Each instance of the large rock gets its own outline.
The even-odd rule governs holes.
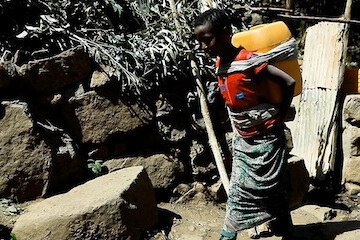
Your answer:
[[[157,221],[157,208],[151,183],[143,167],[134,167],[117,171],[97,178],[77,187],[66,193],[49,198],[34,204],[29,207],[27,213],[23,214],[17,221],[14,226],[13,231],[19,240],[50,239],[58,240],[79,239],[115,239],[122,240],[129,239],[133,240],[140,239],[141,231],[153,226]]]
[[[16,196],[21,201],[31,199],[42,195],[43,191],[46,187],[49,177],[49,170],[52,157],[50,147],[46,144],[44,140],[33,134],[34,124],[27,114],[27,104],[18,102],[3,102],[2,104],[5,109],[5,115],[0,121],[0,144],[1,148],[0,155],[0,166],[2,174],[0,174],[0,197]]]
[[[360,185],[360,173],[359,175],[360,167],[360,95],[347,95],[344,102],[343,113],[343,130],[342,137],[343,159],[343,171],[342,169],[343,177],[343,184],[348,182]]]
[[[349,232],[344,232],[335,237],[335,239],[333,240],[356,240],[360,239],[360,231],[358,228],[357,230],[347,231]]]
[[[309,174],[306,168],[305,164],[304,159],[301,158],[296,156],[291,155],[289,159],[288,160],[288,169],[290,181],[291,186],[288,192],[288,196],[289,206],[292,210],[293,209],[302,205],[305,201],[308,190],[309,190],[310,182]]]
[[[68,118],[70,126],[78,126],[80,129],[80,134],[78,134],[82,143],[103,143],[109,136],[113,135],[126,133],[132,131],[137,130],[148,125],[153,118],[153,113],[147,109],[144,110],[138,103],[126,104],[119,100],[109,99],[99,95],[94,90],[77,97],[72,97],[69,101],[74,112],[76,123],[73,118]]]
[[[182,163],[178,160],[171,157],[165,154],[156,154],[146,157],[129,157],[117,159],[107,160],[104,164],[109,170],[110,172],[115,171],[118,169],[133,166],[144,166],[151,180],[152,184],[156,190],[167,190],[171,187],[177,182],[184,172],[184,167]]]
[[[49,94],[64,89],[64,88],[86,79],[90,76],[90,59],[82,47],[76,47],[53,57],[40,60],[31,61],[27,64],[23,64],[18,71],[20,76],[24,78],[27,84],[33,88],[37,93],[44,94]]]
[[[2,105],[5,110],[5,115],[0,121],[0,165],[2,173],[0,176],[0,197],[16,197],[20,201],[26,201],[41,196],[66,190],[83,180],[86,176],[86,166],[84,158],[78,155],[71,138],[68,134],[45,119],[40,122],[29,113],[29,105],[22,102],[12,101],[14,102],[3,102]]]

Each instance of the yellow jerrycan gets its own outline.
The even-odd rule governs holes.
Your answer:
[[[232,44],[236,47],[242,47],[249,51],[264,53],[270,50],[291,39],[292,35],[289,29],[285,23],[281,21],[278,21],[273,23],[258,25],[253,27],[246,31],[240,32],[233,35],[232,40]],[[293,59],[272,63],[276,66],[288,74],[295,79],[296,83],[295,84],[294,96],[299,95],[302,90],[302,79],[299,65],[297,59]],[[271,82],[269,85],[269,89],[274,97],[279,96],[280,90],[279,86]]]
[[[346,94],[351,94],[360,93],[360,68],[352,68],[350,69],[345,69],[344,78],[341,88],[341,91]]]

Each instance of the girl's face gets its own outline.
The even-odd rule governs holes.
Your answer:
[[[194,32],[198,41],[200,42],[201,46],[202,49],[206,51],[209,55],[213,57],[222,55],[227,47],[231,44],[230,33],[227,33],[230,31],[222,30],[223,31],[217,33],[213,33],[212,29],[212,25],[211,22],[207,21],[202,25],[196,26]]]

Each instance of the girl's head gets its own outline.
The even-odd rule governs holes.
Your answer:
[[[231,23],[230,19],[224,10],[216,9],[209,9],[203,13],[196,19],[195,24],[195,34],[201,45],[202,49],[209,53],[212,56],[220,56],[228,49],[232,47],[231,42]]]

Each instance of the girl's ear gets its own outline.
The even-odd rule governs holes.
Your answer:
[[[223,29],[223,35],[222,33],[223,37],[226,37],[224,38],[229,39],[229,41],[231,41],[230,38],[231,40],[232,34],[232,29],[231,27],[227,27]]]
[[[224,33],[230,36],[232,35],[232,28],[230,27],[225,27],[224,29]]]

